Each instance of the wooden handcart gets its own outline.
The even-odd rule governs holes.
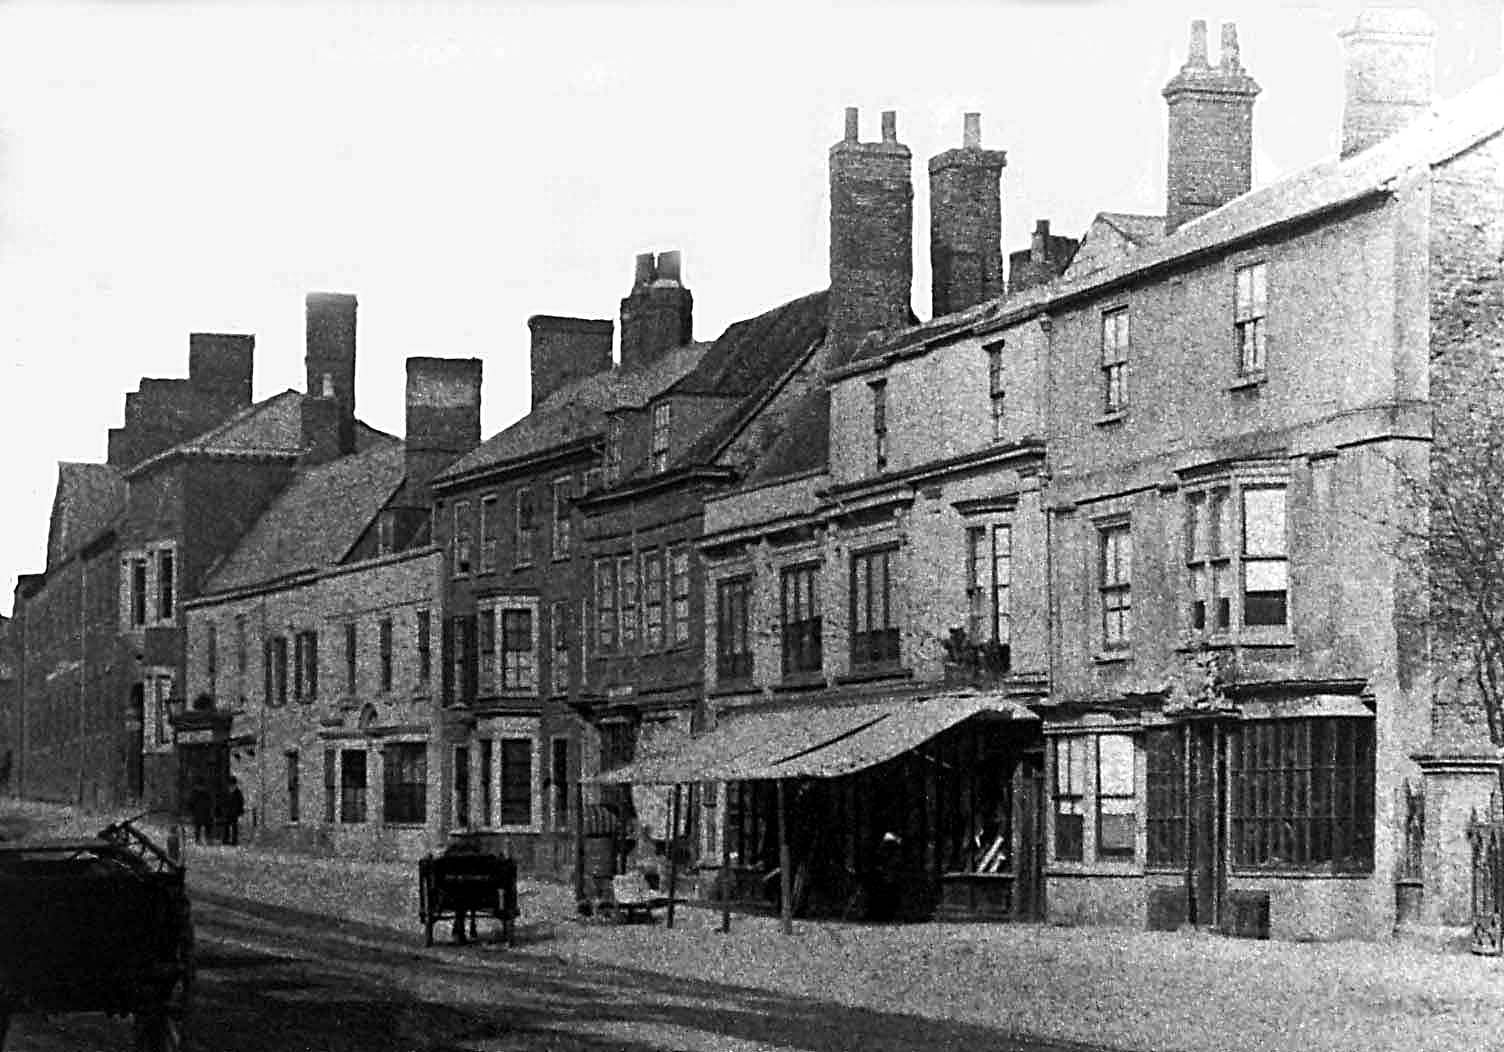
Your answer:
[[[511,858],[491,854],[446,852],[437,856],[429,855],[419,861],[419,919],[424,928],[425,946],[433,946],[433,927],[441,921],[450,919],[455,942],[462,943],[477,936],[476,921],[478,916],[489,916],[501,922],[506,945],[513,946],[515,938],[515,919],[519,914],[517,892],[517,866]]]
[[[22,841],[0,845],[0,1050],[13,1014],[100,1012],[132,1018],[137,1052],[174,1052],[182,1047],[182,1028],[193,979],[193,929],[182,869],[128,821],[109,826],[94,839]]]

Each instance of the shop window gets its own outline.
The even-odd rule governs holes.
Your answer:
[[[1232,852],[1235,865],[1259,868],[1320,870],[1361,873],[1373,869],[1375,745],[1373,720],[1363,718],[1314,718],[1248,721],[1229,732],[1228,757]]]
[[[288,821],[292,823],[300,822],[300,779],[299,754],[297,750],[289,750],[284,755],[285,779]]]
[[[1084,855],[1085,793],[1087,774],[1088,738],[1079,736],[1054,738],[1054,854],[1057,861],[1083,861]]]
[[[1096,737],[1096,854],[1099,859],[1131,858],[1135,855],[1137,826],[1136,817],[1135,750],[1133,739],[1128,735],[1104,734]]]
[[[420,742],[388,743],[383,752],[384,786],[384,821],[389,824],[422,824],[426,819],[427,753],[425,744]]]
[[[531,826],[533,822],[532,772],[533,744],[530,738],[505,738],[500,741],[501,763],[500,825],[505,826]]]
[[[455,746],[453,753],[453,775],[454,827],[464,829],[470,826],[470,755],[468,743]]]
[[[1145,732],[1147,864],[1165,868],[1184,866],[1186,859],[1186,827],[1188,816],[1185,777],[1185,733],[1181,727],[1151,729]]]
[[[343,749],[340,754],[340,822],[348,825],[366,822],[367,789],[366,768],[367,753],[362,749]]]

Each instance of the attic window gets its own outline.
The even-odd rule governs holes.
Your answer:
[[[669,441],[672,403],[664,402],[653,407],[652,419],[651,469],[655,473],[665,472],[668,465]]]
[[[334,381],[331,373],[322,373],[321,382],[321,396],[327,398],[332,398],[335,394]]]

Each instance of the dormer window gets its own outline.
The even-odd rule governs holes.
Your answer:
[[[666,401],[653,407],[652,414],[651,459],[651,469],[653,473],[661,473],[667,469],[669,452],[669,439],[671,423],[671,404]]]

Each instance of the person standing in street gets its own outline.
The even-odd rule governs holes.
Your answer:
[[[188,808],[193,824],[194,843],[205,843],[211,839],[212,831],[212,799],[207,786],[201,777],[193,782],[188,799]]]
[[[244,812],[244,797],[235,777],[231,776],[228,781],[228,791],[225,799],[223,843],[232,846],[238,846],[240,818]]]

